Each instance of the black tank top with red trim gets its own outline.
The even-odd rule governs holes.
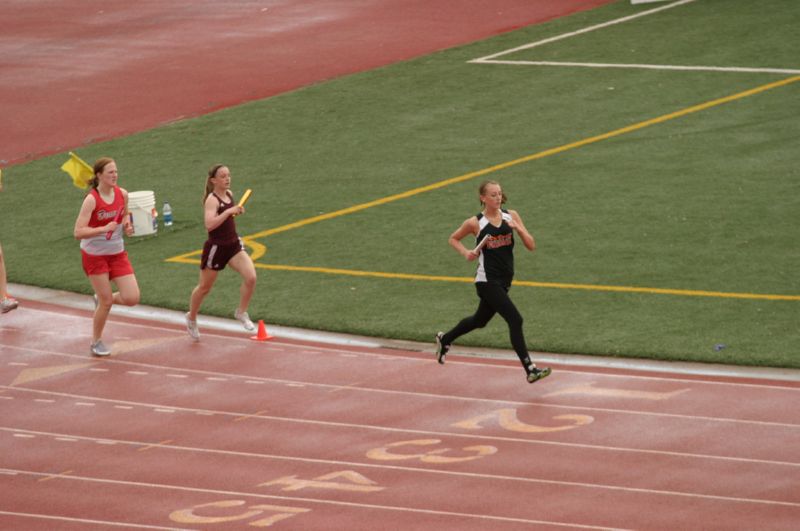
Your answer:
[[[478,266],[474,282],[492,282],[510,288],[514,275],[514,258],[513,254],[514,244],[513,229],[508,225],[512,218],[508,210],[501,210],[501,222],[499,226],[492,225],[483,213],[477,214],[479,229],[477,240],[479,242],[486,236],[490,237],[478,257]]]

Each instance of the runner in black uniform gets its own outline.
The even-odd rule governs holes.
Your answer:
[[[479,193],[483,211],[475,216],[469,218],[449,237],[449,244],[469,261],[479,259],[475,282],[476,289],[480,300],[477,310],[474,314],[461,320],[456,326],[446,333],[440,332],[436,334],[436,355],[438,363],[443,364],[451,344],[459,337],[475,329],[484,327],[496,313],[500,314],[508,324],[511,342],[526,372],[528,382],[532,383],[551,374],[551,368],[537,369],[530,358],[522,329],[523,319],[508,294],[514,275],[514,263],[513,254],[515,229],[528,250],[532,251],[536,248],[534,238],[526,229],[517,211],[501,209],[507,199],[499,184],[493,181],[486,181],[480,186]],[[481,250],[467,249],[460,241],[470,234],[477,235],[477,243],[487,238]]]

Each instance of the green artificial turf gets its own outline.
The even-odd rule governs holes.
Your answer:
[[[792,82],[675,118],[671,114],[788,78],[793,74],[478,64],[467,61],[653,8],[620,2],[472,44],[76,150],[89,163],[103,154],[115,157],[127,190],[154,190],[159,203],[169,199],[176,217],[173,227],[154,236],[126,240],[146,304],[184,310],[197,279],[197,266],[167,260],[200,249],[205,238],[201,207],[206,168],[218,161],[231,166],[234,191],[255,190],[244,215],[235,220],[241,236],[285,228],[254,240],[268,249],[259,259],[259,284],[249,314],[268,323],[427,341],[473,311],[478,301],[469,280],[475,270],[447,245],[447,237],[466,217],[478,212],[477,187],[484,178],[499,180],[538,243],[533,255],[516,246],[517,281],[511,295],[524,317],[528,345],[533,350],[800,368],[800,318],[799,244],[800,176],[797,140],[800,136],[800,82]],[[800,45],[794,35],[800,16],[792,1],[704,0],[504,56],[510,60],[739,67],[799,68]],[[83,195],[59,169],[65,153],[5,170],[6,193],[0,195],[1,236],[10,281],[89,293],[72,229]],[[238,277],[231,271],[222,274],[202,313],[229,316],[238,301]],[[498,316],[488,327],[463,338],[459,344],[509,348],[506,326]],[[659,117],[665,121],[547,155],[548,151]],[[389,198],[382,203],[307,223],[316,216]]]

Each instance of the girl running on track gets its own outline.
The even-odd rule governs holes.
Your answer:
[[[96,356],[108,356],[112,351],[102,342],[102,335],[112,304],[131,306],[138,304],[140,297],[139,287],[132,266],[124,249],[123,234],[130,235],[133,231],[127,208],[128,192],[118,186],[118,172],[115,160],[105,157],[97,160],[94,165],[94,177],[90,183],[91,189],[83,202],[74,227],[74,237],[80,240],[83,268],[94,290],[95,311],[93,321],[93,337],[89,352]],[[113,291],[111,281],[115,283],[118,291]]]
[[[442,364],[451,345],[457,338],[475,329],[484,327],[496,313],[500,314],[508,324],[511,342],[526,372],[528,382],[532,383],[551,374],[551,368],[537,369],[531,360],[523,333],[523,319],[508,294],[514,274],[513,251],[515,230],[529,252],[535,249],[535,239],[526,229],[517,211],[501,208],[507,199],[499,184],[494,181],[486,181],[479,186],[479,197],[483,211],[465,220],[459,228],[450,235],[449,244],[468,261],[479,260],[474,284],[480,301],[476,313],[463,319],[447,333],[439,332],[435,335],[437,361]],[[469,235],[477,236],[477,242],[483,242],[482,249],[467,249],[460,241]]]
[[[0,247],[0,313],[4,314],[18,308],[18,301],[7,294],[7,280],[2,247]],[[0,191],[3,190],[2,180],[0,175]]]
[[[209,239],[204,244],[200,268],[199,282],[192,292],[189,311],[186,315],[186,325],[189,334],[196,342],[200,337],[196,319],[202,302],[215,283],[218,273],[228,265],[242,276],[239,305],[234,313],[234,317],[239,320],[247,331],[254,331],[255,327],[247,312],[248,306],[256,285],[256,271],[252,261],[236,231],[234,216],[244,213],[244,208],[234,203],[233,196],[230,190],[231,174],[228,166],[217,164],[209,169],[205,187],[204,206],[204,220]]]
[[[7,292],[7,281],[2,248],[0,245],[0,312],[4,314],[18,308],[18,301],[12,297]]]

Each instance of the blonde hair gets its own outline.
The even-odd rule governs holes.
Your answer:
[[[486,189],[489,185],[496,185],[502,188],[502,187],[497,181],[491,180],[483,181],[479,187],[479,197],[485,195]],[[502,192],[501,204],[505,204],[508,198],[505,193],[506,192]],[[484,202],[480,201],[481,206],[484,206]]]

